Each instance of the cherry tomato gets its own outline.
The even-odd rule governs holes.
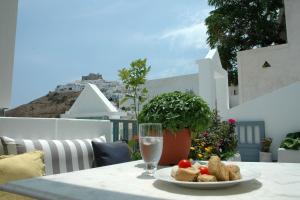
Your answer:
[[[178,167],[181,168],[188,168],[192,166],[191,162],[187,160],[183,159],[185,160],[180,160],[178,164]]]
[[[208,171],[208,167],[202,166],[198,168],[200,169],[199,170],[201,174],[209,174]]]

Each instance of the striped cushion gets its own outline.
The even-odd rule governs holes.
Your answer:
[[[0,136],[3,147],[3,151],[5,155],[14,154],[18,154],[31,151],[35,149],[44,151],[45,155],[44,158],[46,169],[46,175],[55,174],[74,171],[91,168],[93,164],[94,157],[92,148],[91,141],[106,142],[104,135],[98,138],[90,139],[59,140],[45,140],[41,139],[37,140],[21,139],[14,139],[4,136]]]

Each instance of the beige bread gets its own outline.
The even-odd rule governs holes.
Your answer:
[[[195,162],[192,166],[193,168],[198,169],[202,166],[199,162]]]
[[[232,164],[227,165],[226,167],[229,172],[229,180],[236,180],[241,179],[241,175],[239,166]]]
[[[218,156],[211,156],[211,157],[208,163],[208,168],[209,174],[215,176],[218,181],[228,181],[229,179],[229,172],[225,165],[223,164]]]
[[[197,177],[197,181],[200,182],[217,182],[217,180],[215,176],[211,175],[203,174],[204,175],[200,175]]]
[[[189,168],[178,168],[178,169],[175,174],[175,177],[174,178],[179,181],[186,181],[190,182],[195,181],[199,173],[199,171],[191,167]]]

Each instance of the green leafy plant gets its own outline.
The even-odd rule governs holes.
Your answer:
[[[139,59],[135,60],[131,63],[129,68],[123,68],[119,70],[119,74],[118,74],[124,85],[126,90],[126,94],[124,98],[120,101],[120,105],[124,103],[129,101],[130,106],[126,108],[127,107],[123,107],[127,110],[133,110],[136,120],[138,116],[140,109],[141,104],[145,102],[147,95],[148,91],[144,86],[144,85],[146,81],[146,77],[149,72],[151,68],[150,66],[147,66],[147,60],[146,58],[144,59]]]
[[[285,138],[282,142],[280,146],[282,148],[294,150],[299,150],[300,148],[300,132],[294,132],[296,133],[291,133],[287,134]]]
[[[266,137],[268,138],[263,138],[261,141],[261,151],[264,152],[270,152],[270,147],[272,142],[272,138],[270,138]]]
[[[207,160],[213,155],[218,155],[222,160],[226,160],[234,155],[237,151],[237,141],[238,143],[237,137],[235,134],[235,129],[236,119],[230,119],[227,121],[221,121],[217,111],[214,109],[211,119],[212,122],[209,128],[204,132],[199,133],[196,137],[192,139],[192,143],[189,156],[191,159],[198,160]]]
[[[139,122],[144,123],[149,122],[162,124],[163,129],[168,129],[172,132],[175,133],[185,128],[191,129],[189,130],[194,133],[200,132],[204,130],[208,127],[210,123],[211,111],[209,107],[205,101],[200,97],[193,94],[176,91],[175,92],[160,94],[162,95],[157,96],[144,105],[143,109],[139,116]]]

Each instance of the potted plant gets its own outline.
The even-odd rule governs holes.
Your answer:
[[[278,162],[285,162],[300,163],[300,132],[297,132],[293,133],[288,133],[282,142],[279,149],[278,150]]]
[[[211,117],[211,112],[207,103],[200,97],[193,94],[174,91],[176,92],[166,93],[157,96],[145,104],[139,116],[139,122],[143,123],[152,122],[161,123],[164,131],[163,138],[163,152],[159,164],[162,165],[170,165],[177,164],[179,160],[188,158],[191,144],[191,134],[201,132],[205,130],[209,126]]]
[[[260,161],[263,162],[272,162],[272,153],[270,152],[270,148],[272,141],[272,139],[267,137],[268,138],[263,138],[261,141],[261,146],[260,157]]]

